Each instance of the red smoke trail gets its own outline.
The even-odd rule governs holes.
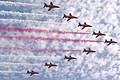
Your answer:
[[[1,50],[16,50],[29,51],[43,51],[54,52],[58,52],[56,51],[61,52],[79,52],[83,50],[67,50],[57,49],[53,49],[41,48],[23,48],[11,47],[0,47]]]
[[[91,34],[87,32],[71,32],[65,31],[51,30],[44,30],[40,29],[28,28],[20,28],[16,27],[12,28],[6,27],[0,27],[0,31],[4,30],[12,32],[13,31],[26,32],[31,32],[44,33],[52,33],[65,34]]]
[[[1,35],[0,38],[10,39],[14,39],[15,37],[15,39],[24,40],[42,40],[55,41],[62,41],[75,42],[103,42],[105,41],[95,40],[84,40],[72,39],[58,38],[48,38],[40,37],[36,37],[30,36],[32,37],[19,36],[5,36]]]

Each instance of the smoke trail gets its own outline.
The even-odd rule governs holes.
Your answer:
[[[39,64],[40,63],[36,64],[24,63],[16,63],[4,62],[0,62],[0,66],[43,66]]]
[[[0,74],[6,74],[13,73],[24,74],[27,72],[25,71],[0,71]]]
[[[45,33],[52,33],[65,34],[89,34],[91,33],[83,32],[71,32],[65,31],[51,30],[44,30],[40,29],[28,28],[22,28],[14,27],[10,28],[6,27],[0,27],[0,31],[4,30],[8,31],[12,32],[10,31],[14,31],[27,32],[32,32]]]
[[[42,51],[55,52],[81,52],[83,50],[67,50],[57,49],[53,49],[41,48],[23,48],[11,47],[0,47],[1,50],[16,50],[29,51]]]
[[[26,16],[31,17],[44,16],[56,17],[56,15],[52,15],[44,14],[30,13],[24,13],[18,12],[6,11],[2,10],[1,12],[0,10],[0,14],[3,15],[11,15],[9,14],[16,16],[25,16],[28,17]]]
[[[19,36],[6,36],[0,35],[0,38],[10,39],[14,39],[15,37],[15,39],[24,40],[41,40],[46,41],[44,40],[49,41],[58,41],[71,42],[103,42],[105,41],[95,40],[83,40],[75,39],[71,39],[67,38],[69,39],[63,38],[48,38],[40,37],[36,37],[30,36],[32,37]]]
[[[13,21],[15,23],[19,23],[27,25],[30,24],[39,24],[37,25],[44,24],[49,24],[62,25],[66,25],[66,24],[54,22],[44,22],[33,20],[26,20],[14,19],[6,19],[2,18],[4,19],[0,19],[0,23],[7,24],[13,24]]]
[[[54,56],[56,57],[49,55],[33,56],[25,55],[22,56],[20,55],[21,56],[11,55],[0,55],[1,60],[3,58],[7,58],[5,59],[10,58],[7,60],[11,60],[9,59],[14,60],[15,58],[15,60],[19,58],[23,58],[21,59],[26,60],[33,58],[31,59],[43,61],[49,60],[52,61],[58,61],[62,58],[59,56]]]
[[[41,5],[36,4],[32,4],[26,3],[16,2],[4,1],[0,1],[0,5],[11,6],[30,6],[37,7],[41,7]]]
[[[15,57],[24,57],[24,58],[36,58],[36,59],[39,59],[43,57],[44,58],[47,57],[47,56],[28,56],[28,55],[26,56],[25,54],[24,56],[16,56],[16,55],[0,55],[1,58],[5,58],[8,57],[11,58],[11,59]],[[49,56],[49,55],[48,56]]]

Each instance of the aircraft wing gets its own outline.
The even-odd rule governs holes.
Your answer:
[[[91,50],[90,47],[89,50]]]
[[[69,62],[71,59],[68,59]]]
[[[108,45],[109,46],[111,43],[108,44]]]
[[[85,21],[84,24],[85,25],[87,25]]]
[[[47,67],[50,68],[51,68],[51,66]]]
[[[50,1],[50,5],[53,5],[52,1],[51,3]]]
[[[49,7],[48,11],[49,11],[53,8]]]
[[[86,55],[87,55],[91,52],[87,52]]]
[[[84,27],[83,25],[82,29],[86,28]]]
[[[97,35],[96,38],[100,36],[98,35]]]
[[[70,14],[69,12],[69,16],[72,16],[71,12]]]
[[[31,72],[30,76],[34,75],[32,74]]]
[[[68,18],[67,21],[68,21],[72,18]]]
[[[109,40],[112,41],[112,39]]]

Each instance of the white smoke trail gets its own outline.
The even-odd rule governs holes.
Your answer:
[[[41,5],[37,4],[32,4],[26,3],[16,2],[4,1],[0,1],[0,5],[10,6],[14,6],[12,5],[17,6],[28,6],[37,7],[41,7]]]
[[[40,61],[46,61],[44,60],[54,61],[58,61],[62,58],[59,56],[54,56],[56,57],[48,55],[44,56],[46,55],[38,56],[25,56],[27,55],[22,56],[10,55],[0,55],[1,60],[2,58],[6,58],[7,59],[8,58],[12,60],[16,59],[14,60],[21,58],[24,60],[25,59],[26,60],[30,58],[35,59],[35,60],[40,59]]]
[[[27,20],[15,19],[0,19],[0,23],[7,24],[20,23],[25,25],[32,24],[38,24],[36,25],[45,24],[49,24],[62,25],[66,25],[66,24],[54,22],[44,22],[33,20]]]
[[[56,17],[58,15],[53,15],[43,14],[31,13],[25,13],[17,12],[7,11],[1,10],[0,13],[2,15],[8,15],[21,16],[32,17],[45,16]]]
[[[0,71],[0,74],[5,74],[14,73],[25,74],[27,72],[25,71]]]
[[[35,64],[25,63],[16,63],[4,62],[0,62],[0,66],[43,66],[44,64],[43,65],[39,64]]]

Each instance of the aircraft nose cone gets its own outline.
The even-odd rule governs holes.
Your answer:
[[[40,73],[35,73],[38,74]]]
[[[74,17],[77,18],[79,17]]]
[[[60,8],[58,5],[56,8]]]
[[[105,35],[107,34],[102,34]]]

